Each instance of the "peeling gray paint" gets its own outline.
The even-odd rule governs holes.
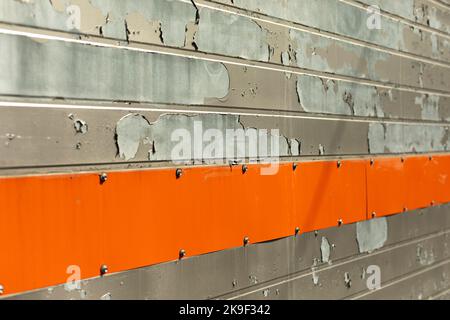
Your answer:
[[[375,250],[379,249],[384,246],[385,242],[387,241],[388,233],[387,221],[385,217],[381,218],[373,219],[356,223],[356,233],[357,241],[360,253],[368,252],[369,253]]]
[[[348,115],[367,116],[377,116],[382,117],[384,114],[381,105],[379,94],[375,87],[362,85],[355,83],[323,79],[304,75],[299,75],[297,79],[297,92],[304,111],[320,113]]]
[[[429,95],[423,94],[415,98],[415,103],[421,107],[421,118],[424,120],[440,120],[439,108],[440,106],[439,105],[440,97],[435,95]]]
[[[140,144],[147,135],[147,130],[150,125],[146,118],[138,114],[132,114],[125,116],[119,120],[116,127],[117,143],[119,152],[119,156],[127,160],[134,158],[138,150]]]
[[[417,247],[416,254],[417,260],[421,266],[426,266],[430,265],[434,263],[436,259],[435,255],[432,249],[428,250],[421,244],[418,244]]]
[[[350,275],[348,272],[345,272],[344,275],[344,282],[346,287],[349,288],[351,287],[352,283]]]
[[[233,14],[229,14],[206,8],[201,8],[200,13],[199,28],[196,39],[199,50],[231,56],[261,61],[269,61],[269,49],[266,40],[267,32],[250,19],[239,16]]]
[[[220,98],[227,95],[229,86],[228,70],[220,63],[197,60],[161,54],[146,53],[110,48],[102,48],[93,46],[59,42],[50,42],[40,43],[24,36],[0,35],[0,94],[96,99],[130,101],[144,101],[178,103],[203,104],[206,98]]]
[[[321,252],[321,259],[323,263],[328,263],[330,260],[330,251],[331,247],[326,237],[322,237],[321,244],[321,248],[320,246]]]
[[[240,121],[238,116],[213,114],[190,115],[178,114],[166,114],[159,117],[156,121],[151,123],[143,116],[139,114],[128,114],[119,120],[116,126],[116,136],[119,156],[126,160],[134,159],[141,145],[146,145],[149,160],[160,161],[191,161],[208,162],[216,160],[223,162],[225,158],[231,161],[229,146],[233,146],[233,159],[247,158],[251,160],[264,159],[278,153],[271,149],[277,147],[274,141],[278,144],[279,148],[279,156],[288,156],[299,151],[292,150],[293,146],[299,150],[299,145],[289,143],[286,137],[273,135],[271,131],[252,128],[244,128]],[[228,136],[229,132],[238,134],[235,136]],[[222,140],[216,141],[217,136]],[[256,141],[255,145],[249,142]],[[185,154],[178,151],[186,151]]]
[[[448,150],[450,144],[450,140],[448,136],[448,128],[444,126],[405,124],[392,124],[370,123],[368,137],[370,153],[395,153],[418,152],[443,151]]]
[[[164,35],[164,43],[171,46],[184,46],[186,24],[196,21],[196,8],[190,3],[181,1],[151,0],[153,1],[131,0],[55,0],[51,1],[43,0],[26,3],[13,0],[5,0],[0,2],[0,20],[25,25],[67,31],[77,31],[125,40],[127,39],[126,21],[131,23],[135,21],[131,15],[138,13],[145,20],[149,23],[160,22],[162,31]],[[67,22],[70,15],[66,9],[73,5],[80,7],[81,26],[80,30],[73,30]],[[145,29],[136,31],[145,32]]]
[[[119,0],[90,0],[94,6],[101,9],[105,17],[108,15],[115,17],[107,26],[113,24],[111,30],[120,30],[124,23],[128,15],[138,13],[150,23],[158,21],[161,25],[161,30],[164,41],[166,45],[183,47],[185,39],[185,30],[188,23],[196,22],[196,9],[191,3],[174,0],[170,1],[164,0],[154,0],[150,1],[132,0],[123,1]],[[119,34],[112,32],[106,36],[115,37],[121,37],[123,33]]]
[[[76,132],[76,133],[80,133],[82,134],[87,133],[88,129],[88,126],[86,122],[80,119],[76,119],[75,121],[74,119],[74,128]]]
[[[317,273],[315,268],[312,268],[312,280],[314,285],[317,286],[319,285],[319,275]]]
[[[432,33],[422,31],[420,35],[414,35],[409,26],[383,16],[379,16],[382,26],[381,30],[373,30],[367,27],[367,21],[370,15],[368,11],[343,2],[332,0],[298,1],[258,0],[236,0],[231,2],[237,7],[261,13],[286,20],[369,42],[395,50],[400,50],[417,54],[425,54],[442,59],[447,57],[443,49],[432,50]],[[389,9],[402,10],[411,17],[414,8],[411,4],[412,0],[402,1],[392,1],[387,2],[383,1],[383,7],[389,6]],[[434,11],[434,16],[424,13],[424,21],[429,21],[440,27],[440,23],[445,20],[444,15],[438,20]],[[443,46],[446,40],[442,38],[439,42],[439,46]],[[381,1],[375,1],[374,4],[381,4]],[[418,18],[416,13],[414,19]]]
[[[416,85],[417,78],[403,77],[403,73],[410,74],[415,72],[411,68],[415,61],[403,58],[369,48],[358,46],[343,42],[337,42],[334,40],[307,33],[302,31],[291,29],[290,34],[291,43],[296,54],[297,67],[312,69],[330,73],[334,73],[361,78],[366,78],[378,81],[386,81],[408,85]]]
[[[385,11],[414,20],[414,4],[416,0],[404,0],[400,1],[392,0],[359,0],[359,1],[368,5],[374,5],[379,6],[381,10]]]

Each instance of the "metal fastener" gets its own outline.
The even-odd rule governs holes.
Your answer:
[[[242,167],[242,173],[246,174],[244,173],[246,173],[248,169],[247,165],[244,164]]]
[[[102,266],[101,264],[100,271],[100,275],[102,276],[106,274],[107,272],[108,274],[108,266],[104,264]]]
[[[4,292],[4,289],[3,285],[0,284],[0,294],[1,296]]]
[[[186,251],[183,249],[182,248],[179,252],[179,259],[181,259],[185,257],[186,255]]]
[[[340,168],[342,164],[340,160],[338,160],[337,163],[337,168]]]
[[[245,246],[249,244],[249,237],[245,236],[247,237],[244,237],[243,241],[244,245]]]
[[[293,165],[293,171],[295,171],[296,170],[298,165],[296,165],[298,164],[294,162]]]
[[[177,168],[176,171],[176,178],[179,179],[183,174],[183,170],[179,168]]]
[[[372,218],[375,218],[377,214],[375,213],[377,212],[372,212]]]
[[[370,159],[370,165],[373,166],[374,164],[374,159]]]
[[[297,227],[295,229],[295,235],[298,235],[300,231],[300,229],[301,228]]]
[[[100,184],[102,184],[106,182],[108,177],[107,173],[103,173],[105,172],[101,173],[100,176],[99,174]]]
[[[338,226],[341,226],[343,224],[343,220],[341,219],[339,219],[338,222]]]

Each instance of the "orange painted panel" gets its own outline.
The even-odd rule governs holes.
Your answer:
[[[366,162],[367,166],[367,195],[368,199],[367,218],[386,216],[401,212],[406,206],[406,183],[405,176],[404,163],[399,156],[398,158],[375,158]]]
[[[304,232],[336,226],[341,219],[344,224],[364,220],[372,208],[381,213],[395,213],[400,206],[397,176],[405,176],[405,195],[408,206],[426,205],[430,197],[441,203],[450,201],[449,184],[450,156],[436,156],[431,160],[424,156],[406,158],[402,174],[398,158],[375,160],[375,165],[371,168],[368,159],[342,160],[339,168],[336,161],[316,161],[299,163],[295,172],[291,163],[282,163],[276,175],[261,175],[262,165],[249,165],[245,174],[240,166],[230,167],[206,167],[184,168],[182,178],[176,179],[174,169],[158,169],[134,171],[109,172],[107,181],[100,185],[98,174],[88,173],[26,177],[0,177],[0,231],[2,238],[0,245],[0,282],[8,294],[63,283],[68,279],[67,266],[80,265],[82,278],[97,276],[101,265],[107,264],[111,273],[177,259],[180,249],[185,249],[188,257],[243,245],[243,237],[249,237],[250,243],[260,242],[293,235],[297,226]],[[414,181],[419,176],[422,182]]]
[[[442,171],[437,161],[431,157],[425,156],[421,156],[417,157],[411,157],[405,158],[405,171],[406,179],[405,177],[406,189],[406,205],[409,210],[428,207],[435,201],[434,199],[437,194],[442,192],[441,187],[443,186],[438,183],[438,172],[441,171],[444,176],[448,176],[448,172]]]
[[[366,213],[365,172],[365,160],[349,160],[341,161],[340,167],[338,167],[337,161],[331,161],[309,162],[299,164],[295,174],[294,188],[295,196],[294,224],[299,227],[302,232],[307,232],[330,227],[337,226],[340,220],[344,223],[351,223],[365,219]]]
[[[435,205],[442,204],[448,202],[450,198],[450,157],[442,155],[435,155],[429,158],[429,163],[427,173],[425,177],[426,185],[428,186],[429,190],[431,203]]]

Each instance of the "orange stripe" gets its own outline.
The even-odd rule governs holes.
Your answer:
[[[402,212],[403,208],[414,209],[450,201],[450,155],[439,155],[431,159],[427,156],[407,157],[403,162],[398,158],[375,158],[373,165],[369,159],[342,160],[339,169],[336,161],[316,161],[299,163],[295,172],[291,163],[281,163],[277,175],[260,175],[261,165],[249,165],[246,174],[242,173],[241,166],[229,167],[203,167],[185,168],[180,179],[175,179],[175,169],[110,172],[105,183],[100,185],[98,175],[93,173],[23,177],[0,177],[0,225],[1,243],[0,282],[8,294],[63,283],[67,280],[66,268],[70,265],[80,265],[82,278],[97,276],[101,265],[107,263],[110,273],[177,259],[180,248],[186,250],[187,255],[194,255],[241,246],[246,235],[254,243],[292,235],[297,226],[304,232],[337,226],[340,219],[346,224],[370,218],[373,211],[379,216]]]

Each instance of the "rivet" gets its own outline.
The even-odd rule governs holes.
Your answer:
[[[297,227],[295,229],[295,235],[298,235],[300,231],[300,229],[301,228]]]
[[[101,173],[100,176],[99,174],[100,184],[102,184],[106,182],[108,177],[107,173],[103,173],[105,172]]]
[[[372,212],[372,218],[375,218],[377,216],[376,212]]]
[[[338,226],[341,226],[343,224],[343,220],[341,219],[339,219],[338,222]]]
[[[402,158],[400,159],[402,163],[405,161],[404,157],[400,157]]]
[[[370,159],[370,165],[373,166],[374,164],[374,159]]]
[[[244,246],[248,245],[250,240],[249,241],[249,237],[246,236],[246,238],[245,236],[243,240]]]
[[[431,206],[434,206],[435,205],[435,201],[433,199],[430,203]]]
[[[431,156],[429,156],[429,160],[432,161],[433,159],[433,157]]]
[[[179,252],[179,259],[181,259],[185,257],[186,255],[186,251],[183,249],[182,248]]]
[[[0,294],[1,296],[4,292],[4,289],[3,285],[0,284]]]
[[[408,209],[409,208],[405,207],[403,209],[404,212],[408,211]]]
[[[342,164],[340,160],[338,160],[337,163],[337,168],[340,168]]]
[[[296,170],[298,165],[296,165],[298,164],[294,162],[293,165],[293,171],[295,171]]]
[[[106,274],[107,272],[108,274],[108,266],[104,264],[102,266],[101,264],[100,271],[100,275],[102,276]]]
[[[176,178],[179,179],[183,174],[183,170],[179,168],[177,168],[176,171]]]
[[[242,173],[246,174],[244,173],[246,173],[248,169],[247,165],[244,164],[242,167]]]

